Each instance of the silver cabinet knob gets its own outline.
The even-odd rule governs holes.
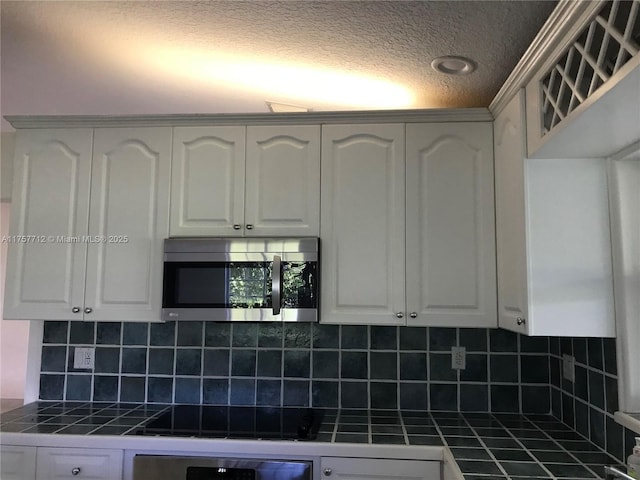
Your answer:
[[[526,323],[526,319],[522,317],[517,317],[516,322],[518,326],[524,325]]]
[[[81,470],[81,468],[77,467],[75,467],[71,470],[71,474],[74,476],[76,476],[80,474]]]
[[[73,307],[72,310],[73,313],[79,313],[81,309],[78,307]]]
[[[410,315],[411,318],[416,318],[418,316],[417,312],[411,312]]]
[[[84,310],[84,313],[89,314],[92,312],[92,308],[88,307],[87,306]]]
[[[253,225],[251,224],[247,224],[246,227],[247,230],[251,230],[253,229]]]
[[[404,313],[402,312],[398,312],[397,314],[396,312],[396,317],[398,318],[402,318],[404,317]]]
[[[234,224],[233,227],[234,230],[239,230],[241,229],[241,225],[239,224]]]
[[[326,468],[323,470],[323,474],[326,476],[331,476],[332,474],[332,469],[330,468]]]

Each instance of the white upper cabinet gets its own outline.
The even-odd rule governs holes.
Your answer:
[[[525,201],[524,162],[525,140],[523,98],[519,94],[508,105],[494,122],[495,163],[496,227],[498,294],[498,307],[499,325],[527,333],[526,319],[529,318],[528,303]]]
[[[227,127],[174,127],[173,156],[171,182],[171,208],[170,231],[171,236],[208,235],[239,235],[234,229],[234,225],[242,226],[244,213],[245,150],[245,126],[229,126]]]
[[[257,236],[318,236],[320,215],[320,126],[247,126],[247,144],[245,198],[245,228]]]
[[[82,313],[72,314],[73,307],[84,305],[84,291],[87,242],[73,242],[87,233],[92,146],[92,129],[71,129],[67,130],[30,130],[18,131],[15,153],[13,195],[11,208],[10,239],[8,251],[4,306],[4,319],[59,319],[82,318]]]
[[[404,324],[405,300],[404,286],[405,278],[405,217],[404,124],[381,124],[377,125],[331,125],[323,127],[322,149],[321,262],[321,322],[329,323]]]
[[[328,126],[323,129],[321,234],[322,242],[322,322],[333,323],[396,324],[454,326],[496,326],[495,247],[494,235],[492,133],[491,123],[449,123],[409,124],[405,124]]]
[[[174,135],[172,185],[171,225],[170,232],[172,236],[204,235],[221,236],[319,236],[320,146],[320,127],[316,125],[294,126],[265,126],[193,127],[176,127]]]
[[[171,128],[107,129],[30,130],[19,132],[15,166],[14,192],[10,233],[18,241],[12,244],[9,252],[4,317],[15,319],[149,321],[160,320],[162,241],[168,234],[169,184]]]
[[[406,202],[407,206],[406,227],[406,299],[409,325],[497,327],[496,297],[492,123],[408,124],[406,128]]]
[[[521,333],[532,335],[609,337],[615,335],[612,269],[606,162],[599,158],[525,159],[523,98],[518,94],[499,115],[494,126],[496,174],[496,207],[499,326]]]
[[[162,298],[162,273],[163,241],[168,235],[171,134],[171,128],[140,128],[122,129],[111,128],[95,130],[89,223],[89,237],[101,239],[88,245],[86,286],[84,306],[85,320],[133,321],[159,321]]]
[[[640,334],[640,257],[640,138],[636,143],[609,158],[610,199],[614,270],[615,279],[614,284],[617,324],[617,350],[623,361],[619,363],[618,372],[620,387],[620,409],[626,412],[640,412],[640,350],[637,345]]]

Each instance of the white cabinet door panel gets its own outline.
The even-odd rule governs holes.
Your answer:
[[[330,323],[404,324],[404,319],[395,316],[405,311],[404,286],[405,274],[404,125],[360,125],[328,126],[323,129],[321,217],[322,257],[322,321]]]
[[[433,461],[407,460],[395,460],[385,459],[363,458],[321,457],[321,468],[322,478],[342,480],[437,480],[441,479],[440,463]]]
[[[525,148],[524,127],[524,106],[522,96],[517,95],[494,122],[495,160],[496,218],[498,288],[499,305],[498,312],[500,326],[523,333],[527,331],[522,319],[529,319],[527,288],[525,196],[524,160],[523,153]]]
[[[7,446],[3,445],[0,450],[0,478],[3,480],[35,480],[36,476],[36,447],[14,446]]]
[[[245,143],[245,126],[224,126],[222,127],[176,127],[174,131],[171,188],[171,225],[170,232],[172,236],[205,235],[239,235],[238,231],[234,229],[234,225],[242,225],[244,221]]]
[[[407,310],[411,313],[408,322],[415,325],[486,327],[496,326],[495,248],[492,125],[488,123],[447,123],[443,124],[407,124]]]
[[[71,319],[73,306],[82,306],[84,293],[86,245],[82,238],[87,232],[92,134],[91,129],[73,129],[69,130],[35,130],[18,132],[16,145],[13,195],[10,231],[16,240],[9,245],[4,313],[4,319]]]
[[[85,303],[85,320],[123,320],[156,321],[160,319],[162,284],[162,270],[163,240],[168,234],[171,128],[139,128],[135,129],[99,129],[95,131],[89,235],[97,241],[89,243]]]
[[[601,159],[528,159],[526,164],[527,188],[527,206],[529,258],[529,306],[530,313],[529,332],[534,335],[615,337],[612,258],[606,162]]]
[[[245,234],[259,236],[319,236],[320,180],[320,125],[304,126],[248,126],[247,131],[247,140],[245,210]]]
[[[37,480],[117,480],[122,480],[123,458],[123,452],[119,450],[86,449],[70,448],[51,448],[39,447],[37,454]]]

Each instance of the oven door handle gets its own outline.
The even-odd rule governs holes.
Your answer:
[[[272,301],[273,315],[279,315],[281,310],[282,290],[282,260],[280,256],[274,254],[273,262],[272,285]]]

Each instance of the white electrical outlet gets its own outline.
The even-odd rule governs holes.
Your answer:
[[[451,350],[452,356],[452,369],[463,370],[466,368],[466,351],[465,347],[454,346]]]
[[[93,369],[94,365],[95,349],[91,347],[76,347],[74,351],[74,369]]]
[[[575,359],[572,355],[564,354],[562,358],[563,368],[563,378],[571,382],[575,382]]]

